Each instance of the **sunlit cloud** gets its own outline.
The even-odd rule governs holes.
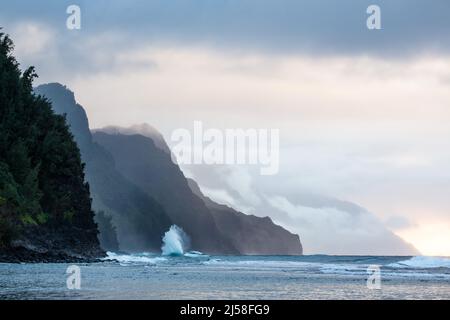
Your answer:
[[[449,256],[450,248],[450,222],[440,220],[436,221],[431,217],[428,219],[422,219],[421,223],[415,227],[402,231],[397,232],[400,236],[409,241],[413,241],[415,245],[421,252],[425,252],[429,255],[440,256]]]

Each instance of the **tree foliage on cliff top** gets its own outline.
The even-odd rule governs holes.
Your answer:
[[[57,228],[63,224],[85,229],[92,229],[96,228],[93,218],[89,188],[84,179],[83,165],[80,158],[80,152],[69,130],[64,117],[54,114],[49,101],[32,93],[32,81],[37,76],[32,66],[21,73],[18,63],[12,54],[13,46],[11,39],[0,30],[0,246],[8,245],[10,241],[21,234],[26,228],[44,226],[50,230]]]

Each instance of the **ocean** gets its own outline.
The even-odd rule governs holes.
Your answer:
[[[319,255],[291,256],[208,256],[194,251],[176,256],[166,256],[147,253],[129,255],[110,252],[103,262],[79,264],[79,289],[68,289],[68,278],[73,275],[66,273],[70,264],[0,264],[0,299],[193,299],[197,300],[204,299],[450,299],[450,258],[438,257],[335,256]]]

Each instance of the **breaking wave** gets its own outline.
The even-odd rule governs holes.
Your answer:
[[[413,268],[418,269],[439,268],[450,268],[450,258],[442,257],[433,257],[421,256],[417,256],[409,259],[389,264],[388,267],[399,268]]]
[[[112,252],[107,252],[107,257],[103,259],[106,260],[115,260],[119,262],[120,263],[128,264],[132,263],[151,264],[156,264],[158,263],[167,261],[167,259],[163,257],[152,256],[148,254],[120,254]]]
[[[190,240],[187,234],[181,228],[176,225],[172,225],[169,230],[165,234],[162,240],[163,244],[161,248],[162,255],[167,256],[182,256],[188,249],[190,245]]]

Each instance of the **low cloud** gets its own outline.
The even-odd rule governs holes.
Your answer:
[[[399,230],[406,229],[414,227],[418,226],[417,225],[413,223],[408,219],[404,216],[400,216],[396,215],[397,216],[392,216],[388,218],[385,222],[386,226],[393,230]]]
[[[299,193],[291,200],[284,196],[276,193],[271,193],[262,186],[256,186],[248,173],[244,175],[245,169],[232,167],[228,167],[226,171],[222,168],[209,168],[210,176],[204,174],[209,170],[196,168],[189,173],[201,183],[229,186],[221,189],[213,189],[206,187],[200,187],[205,195],[220,203],[229,205],[245,213],[249,213],[261,216],[270,216],[275,222],[290,231],[299,234],[306,254],[363,254],[386,255],[413,255],[419,253],[415,248],[390,231],[376,216],[361,207],[351,203],[318,195],[311,195]],[[246,184],[237,183],[230,186],[235,195],[231,196],[229,192],[230,184],[224,182],[233,179],[239,180],[245,177]],[[260,200],[257,204],[247,201],[249,195],[258,194]],[[204,171],[196,177],[195,173]]]
[[[338,208],[328,207],[313,208],[300,205],[295,205],[285,198],[280,196],[274,196],[268,200],[273,207],[287,213],[290,219],[289,223],[284,223],[280,221],[282,225],[300,234],[303,241],[306,252],[311,253],[346,254],[405,255],[418,254],[414,247],[406,243],[387,229],[375,216],[368,212],[361,212],[358,214],[353,214]]]

